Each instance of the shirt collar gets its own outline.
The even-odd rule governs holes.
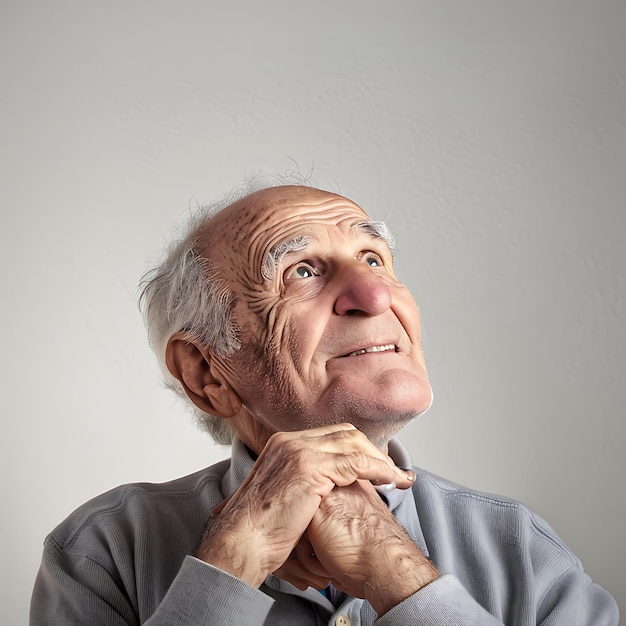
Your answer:
[[[234,438],[232,445],[230,467],[222,479],[221,484],[222,492],[225,498],[229,497],[244,481],[253,468],[255,461],[252,457],[243,443],[240,439]]]

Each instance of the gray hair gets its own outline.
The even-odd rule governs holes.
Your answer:
[[[178,332],[184,332],[190,340],[210,349],[217,356],[224,357],[232,355],[240,346],[237,328],[233,320],[234,295],[219,274],[218,266],[203,257],[198,245],[199,234],[217,212],[236,201],[256,191],[282,185],[311,186],[310,172],[304,175],[296,170],[281,175],[269,175],[257,173],[219,200],[210,204],[201,206],[188,220],[184,226],[180,237],[164,248],[161,261],[153,268],[144,274],[139,285],[139,304],[147,330],[149,344],[156,354],[166,386],[191,404],[180,382],[171,375],[165,363],[166,346],[171,337]],[[192,405],[198,423],[208,431],[216,442],[222,444],[232,444],[233,432],[229,421],[203,411]]]

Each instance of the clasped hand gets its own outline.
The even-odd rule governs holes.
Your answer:
[[[436,577],[436,570],[414,544],[377,494],[372,484],[395,482],[399,488],[409,488],[414,480],[414,474],[396,467],[390,458],[371,444],[365,436],[350,424],[339,424],[298,432],[278,433],[270,437],[250,474],[237,491],[213,512],[195,556],[258,588],[270,572],[302,589],[308,586],[323,588],[330,583],[353,596],[368,599],[379,615],[413,593]]]

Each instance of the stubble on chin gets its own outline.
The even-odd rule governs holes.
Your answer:
[[[386,452],[389,440],[395,436],[402,428],[419,415],[419,411],[413,410],[402,411],[382,406],[373,406],[370,400],[342,388],[338,388],[333,391],[329,402],[330,414],[334,416],[333,423],[349,422],[366,435],[370,442],[382,451]]]

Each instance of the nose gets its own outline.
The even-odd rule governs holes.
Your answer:
[[[344,268],[339,277],[340,283],[340,290],[335,302],[334,309],[336,314],[341,315],[362,314],[372,316],[380,315],[389,309],[391,305],[391,291],[389,287],[379,275],[368,266],[355,260],[350,269]]]

